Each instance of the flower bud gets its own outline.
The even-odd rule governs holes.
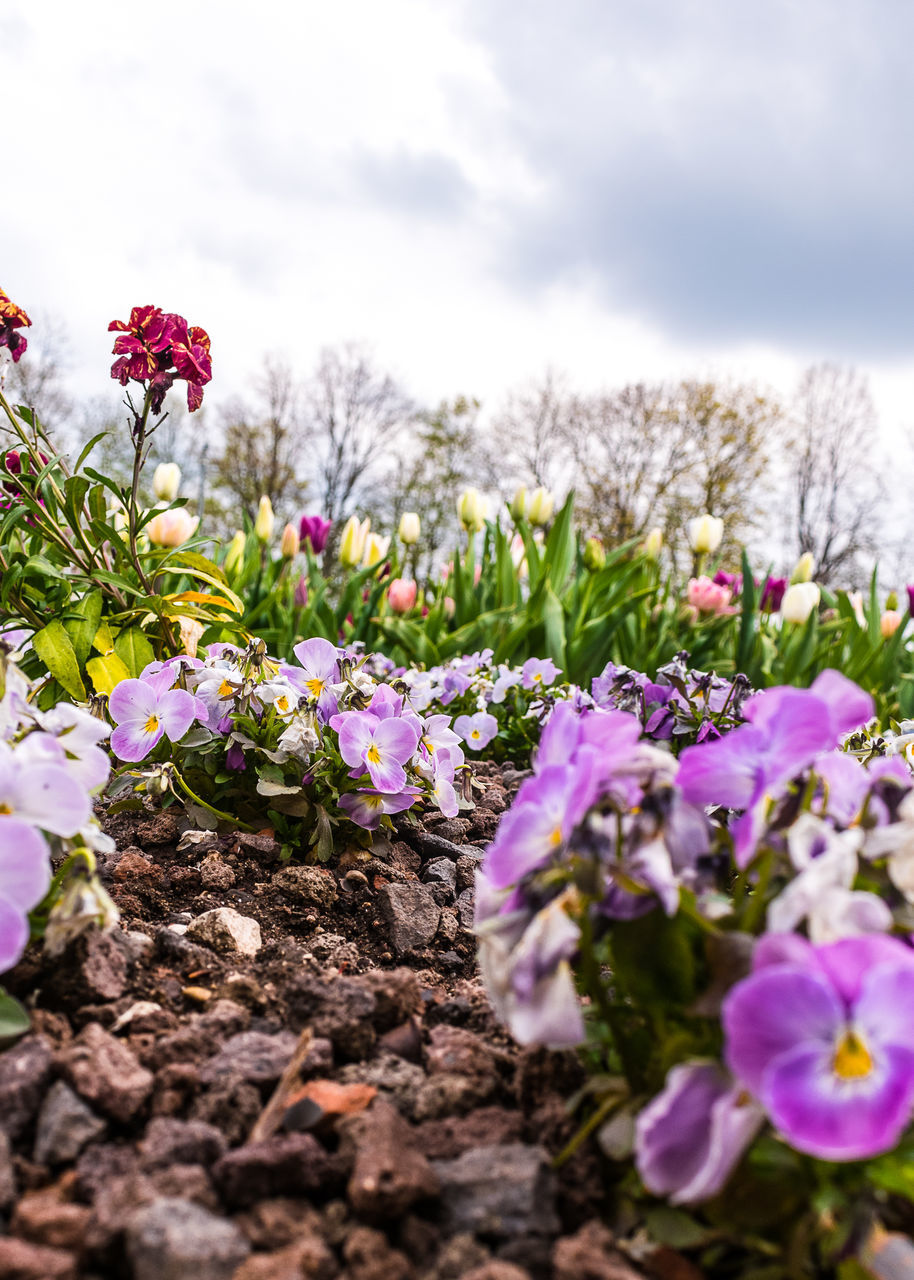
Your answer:
[[[269,542],[273,534],[275,523],[275,517],[270,500],[267,495],[261,496],[258,510],[254,525],[254,531],[258,539],[264,544]]]
[[[551,492],[546,487],[537,487],[530,496],[527,513],[530,523],[535,526],[545,526],[551,518],[554,510],[555,500]]]
[[[392,580],[388,589],[388,601],[392,610],[400,615],[408,612],[415,606],[417,595],[417,584],[415,580],[398,578]]]
[[[811,581],[816,567],[816,563],[813,554],[807,551],[801,555],[795,567],[790,580],[792,584],[807,583]]]
[[[594,573],[603,568],[606,562],[606,553],[604,545],[601,539],[592,535],[585,544],[583,554],[583,561],[586,568]]]
[[[44,938],[45,951],[50,955],[58,955],[77,937],[93,928],[110,929],[119,919],[118,909],[102,884],[95,869],[95,860],[87,850],[84,855],[85,861],[72,867],[59,897],[52,908],[47,923]]]
[[[881,634],[884,639],[889,639],[898,629],[902,621],[902,614],[896,609],[888,609],[883,612],[880,621],[880,628]]]
[[[511,517],[515,521],[526,518],[527,510],[528,496],[526,486],[522,484],[516,490],[509,509]]]
[[[344,567],[351,569],[358,565],[362,558],[370,526],[370,518],[361,523],[356,515],[349,518],[344,527],[341,537],[339,556]]]
[[[182,545],[192,537],[199,523],[199,517],[192,517],[184,507],[161,511],[148,522],[144,529],[151,543],[165,547],[176,547]]]
[[[722,540],[724,527],[723,520],[706,513],[692,519],[688,522],[688,533],[691,550],[697,554],[707,554],[716,551]]]
[[[456,604],[453,598],[449,596],[445,596],[443,600],[443,606],[445,615],[450,619],[454,616],[456,609]]]
[[[389,536],[384,537],[371,531],[367,536],[364,552],[361,563],[363,567],[368,568],[373,567],[381,562],[387,554],[391,540]]]
[[[810,615],[818,606],[820,598],[820,592],[818,586],[811,582],[800,582],[791,584],[784,593],[781,606],[781,615],[785,621],[801,624],[806,622]]]
[[[477,489],[469,486],[460,496],[457,503],[457,512],[462,525],[468,532],[475,531],[481,531],[485,522],[485,507],[482,497]]]
[[[155,468],[153,479],[153,489],[156,497],[160,500],[166,502],[172,502],[177,496],[181,478],[181,471],[176,463],[162,463]]]
[[[420,518],[416,512],[404,512],[401,516],[398,529],[398,538],[405,545],[413,545],[418,541],[420,534]]]
[[[886,610],[897,610],[899,606],[898,596],[895,590],[889,592],[886,601]]]
[[[284,529],[281,541],[281,555],[285,558],[291,559],[297,554],[300,548],[300,536],[298,531],[291,523],[287,523]]]
[[[308,583],[307,579],[304,575],[300,575],[295,587],[293,600],[295,608],[303,608],[307,606],[308,600]]]
[[[226,574],[233,574],[239,567],[244,555],[246,543],[246,534],[241,530],[237,530],[229,544],[223,567]]]
[[[662,530],[659,526],[651,529],[645,539],[643,546],[643,551],[646,556],[654,561],[659,560],[663,544],[663,534]]]

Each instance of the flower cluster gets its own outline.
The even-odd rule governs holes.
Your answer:
[[[189,412],[198,409],[202,403],[204,386],[211,380],[212,372],[209,335],[199,326],[190,326],[182,316],[165,312],[151,305],[132,308],[128,323],[116,320],[109,323],[109,331],[117,331],[113,352],[117,357],[112,366],[111,375],[125,387],[130,380],[148,385],[153,414],[160,411],[166,395],[177,378],[187,383],[187,401]]]
[[[653,679],[627,667],[610,662],[592,682],[591,693],[596,706],[627,711],[639,717],[647,737],[668,742],[675,748],[717,737],[742,722],[742,706],[751,691],[748,679],[740,674],[729,680],[712,673],[688,668],[689,653],[682,651],[670,662],[660,667]]]
[[[25,311],[14,303],[2,289],[0,289],[0,348],[7,348],[14,363],[19,361],[28,346],[27,340],[18,330],[31,325],[31,321]]]

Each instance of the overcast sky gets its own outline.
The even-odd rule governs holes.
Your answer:
[[[914,166],[912,162],[914,7],[902,0],[776,0],[753,5],[714,0],[343,0],[333,3],[213,0],[148,7],[109,0],[35,0],[0,10],[0,76],[5,104],[0,285],[29,312],[60,315],[70,329],[79,388],[107,391],[111,319],[150,301],[209,329],[213,343],[215,397],[238,390],[266,350],[280,350],[306,373],[323,344],[364,339],[417,397],[431,402],[463,391],[492,404],[511,386],[553,364],[584,389],[639,379],[710,373],[757,379],[787,391],[799,369],[820,358],[855,364],[869,372],[884,419],[894,432],[914,421]]]

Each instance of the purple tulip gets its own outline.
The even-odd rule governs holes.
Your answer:
[[[760,612],[774,613],[780,610],[782,601],[788,585],[788,579],[784,577],[778,577],[768,576],[763,589],[759,606]]]
[[[339,747],[342,758],[355,771],[355,777],[367,769],[374,787],[381,793],[401,793],[407,782],[404,766],[415,754],[420,734],[413,724],[398,718],[380,719],[372,713],[352,711],[343,716],[339,731]]]
[[[313,553],[318,554],[325,549],[331,527],[333,522],[318,515],[306,515],[301,517],[300,524],[300,538],[303,544],[308,539]]]
[[[857,936],[815,947],[797,934],[765,935],[755,949],[753,974],[732,987],[722,1007],[726,1062],[737,1079],[756,1097],[786,1140],[798,1150],[823,1159],[838,1161],[865,1159],[893,1148],[908,1124],[914,1104],[914,952],[899,940],[881,935]]]
[[[130,679],[121,681],[112,692],[109,702],[109,712],[117,724],[111,736],[111,746],[118,758],[129,763],[143,760],[166,734],[173,743],[179,740],[201,712],[201,701],[185,690],[171,687],[174,673],[166,668],[147,679]]]

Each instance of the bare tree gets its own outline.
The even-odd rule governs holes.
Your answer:
[[[564,377],[549,368],[540,381],[529,384],[510,393],[505,403],[492,422],[492,443],[484,461],[489,477],[510,487],[520,482],[549,488],[557,492],[567,490],[571,477],[568,461],[567,442],[578,413],[578,400],[568,389]]]
[[[841,579],[843,585],[858,581],[877,551],[874,515],[884,497],[884,484],[879,471],[878,424],[866,377],[855,369],[824,363],[807,368],[799,384],[792,415],[792,441],[789,451],[791,465],[792,555],[810,550],[816,559],[818,580],[827,583]]]
[[[8,366],[3,378],[5,394],[10,402],[34,410],[43,425],[60,450],[64,447],[66,434],[74,415],[74,403],[66,387],[66,373],[70,363],[70,343],[64,323],[54,316],[37,319],[28,333],[28,350],[19,362]]]

